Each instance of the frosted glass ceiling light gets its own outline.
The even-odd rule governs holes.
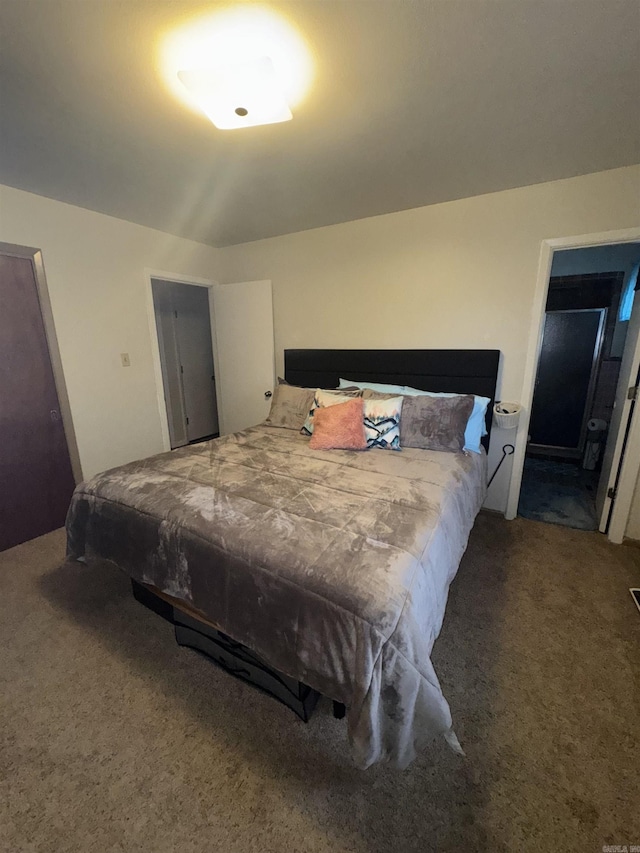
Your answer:
[[[219,129],[230,129],[290,121],[292,115],[281,88],[271,59],[265,56],[253,61],[210,68],[184,70],[178,71],[178,77],[198,106]]]
[[[252,3],[242,3],[184,21],[174,29],[159,37],[157,59],[158,69],[170,93],[192,109],[204,111],[219,128],[244,127],[287,120],[309,92],[313,77],[311,53],[304,39],[293,24],[271,10]]]

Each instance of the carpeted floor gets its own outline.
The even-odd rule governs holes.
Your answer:
[[[228,677],[198,655],[175,644],[170,626],[132,600],[127,579],[112,567],[61,563],[64,539],[60,531],[0,554],[1,715],[0,720],[0,849],[12,853],[133,853],[408,853],[412,851],[537,851],[601,851],[604,844],[640,844],[640,664],[640,618],[627,587],[640,585],[640,549],[611,545],[600,535],[520,519],[510,522],[482,513],[452,589],[443,631],[434,651],[434,662],[452,707],[456,729],[467,755],[465,760],[438,742],[403,774],[379,765],[363,773],[349,765],[344,721],[334,720],[325,701],[307,726],[280,704]]]

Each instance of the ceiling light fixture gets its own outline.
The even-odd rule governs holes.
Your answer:
[[[292,118],[292,111],[304,98],[311,84],[313,73],[310,52],[298,31],[287,20],[270,9],[252,4],[242,4],[192,19],[164,36],[159,46],[159,70],[171,92],[191,108],[203,111],[217,127],[227,129],[286,121]]]
[[[230,129],[290,121],[292,115],[279,83],[272,60],[268,57],[262,57],[254,61],[228,65],[213,69],[194,69],[178,71],[178,77],[201,109],[219,129]]]

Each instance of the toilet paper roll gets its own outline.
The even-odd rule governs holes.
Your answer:
[[[588,421],[587,427],[589,431],[601,431],[606,430],[607,424],[605,420],[596,418]]]

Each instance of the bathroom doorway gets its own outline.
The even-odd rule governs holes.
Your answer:
[[[555,251],[553,258],[545,311],[543,334],[538,360],[518,514],[531,519],[587,530],[599,529],[598,489],[616,396],[640,261],[640,242],[614,245]]]

